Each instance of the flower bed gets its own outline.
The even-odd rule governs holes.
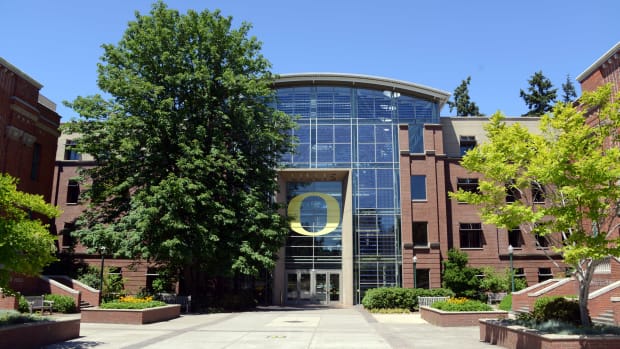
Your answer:
[[[80,319],[58,319],[60,320],[32,322],[22,324],[0,327],[0,348],[40,348],[52,344],[65,341],[79,337],[80,327]]]
[[[162,321],[165,321],[179,317],[181,305],[174,304],[176,305],[167,305],[158,307],[143,309],[115,309],[89,308],[82,309],[82,313],[81,318],[82,322],[107,323],[138,324],[144,324]]]
[[[575,335],[553,334],[545,334],[538,331],[519,326],[504,325],[496,320],[485,319],[479,321],[480,333],[480,340],[491,344],[496,345],[510,349],[522,349],[537,348],[554,349],[577,348],[620,348],[620,336],[614,335]]]
[[[508,318],[508,312],[504,311],[444,311],[430,307],[422,306],[420,309],[420,314],[422,319],[434,325],[444,327],[467,326],[477,326],[480,319],[499,318]]]

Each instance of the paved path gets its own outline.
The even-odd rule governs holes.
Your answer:
[[[250,348],[287,349],[352,348],[385,349],[396,348],[433,349],[437,348],[484,349],[497,348],[479,341],[479,327],[444,328],[433,326],[420,319],[419,314],[407,314],[373,315],[358,307],[342,308],[330,308],[320,307],[298,308],[269,307],[250,312],[184,315],[171,321],[143,325],[81,323],[80,338],[46,347],[48,349],[122,348],[127,349],[147,348],[151,349],[168,348],[179,349],[194,348],[217,349]]]

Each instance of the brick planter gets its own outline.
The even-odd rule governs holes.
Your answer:
[[[608,335],[571,335],[549,334],[543,334],[535,330],[529,329],[519,326],[508,326],[500,324],[497,321],[485,319],[479,321],[480,331],[480,341],[510,349],[528,349],[533,348],[556,349],[599,349],[620,348],[620,336]]]
[[[24,349],[33,348],[39,348],[56,343],[65,341],[79,337],[80,327],[80,319],[58,319],[60,320],[28,323],[3,327],[0,327],[0,349],[11,348],[20,348]]]
[[[180,316],[180,305],[166,305],[166,306],[144,309],[135,310],[133,309],[111,309],[89,308],[82,309],[81,314],[81,321],[87,323],[104,323],[137,324],[144,324],[162,321],[165,321],[176,318]]]
[[[467,326],[474,326],[478,325],[480,319],[489,319],[508,318],[508,312],[504,311],[481,311],[459,312],[449,312],[436,309],[430,307],[422,306],[420,309],[420,314],[422,319],[436,326],[446,327]]]

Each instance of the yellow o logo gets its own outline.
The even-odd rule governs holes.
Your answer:
[[[292,199],[289,203],[287,212],[288,216],[292,218],[290,226],[292,230],[302,235],[311,236],[315,236],[326,235],[333,231],[339,226],[340,220],[340,207],[338,201],[331,196],[318,192],[311,192],[307,193],[301,194]],[[301,204],[305,198],[315,196],[322,198],[325,202],[327,207],[327,221],[323,229],[317,232],[309,232],[302,226],[300,221],[301,211]]]

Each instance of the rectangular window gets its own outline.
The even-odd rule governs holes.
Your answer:
[[[513,183],[510,183],[506,185],[506,201],[507,203],[511,203],[517,201],[520,197],[519,191],[515,188]]]
[[[526,279],[526,275],[524,271],[524,268],[516,268],[514,269],[515,273],[515,278],[519,278]]]
[[[39,176],[39,171],[41,159],[41,144],[37,143],[36,142],[33,146],[33,154],[31,166],[31,179],[33,180],[37,180]]]
[[[483,248],[483,233],[481,223],[461,223],[459,228],[460,242],[460,248]]]
[[[408,124],[409,145],[410,149],[409,148],[410,153],[415,153],[419,154],[424,153],[424,147],[423,136],[424,126],[421,124]]]
[[[460,190],[459,189],[463,191],[475,193],[479,193],[479,183],[477,178],[457,178],[457,190]]]
[[[412,225],[413,233],[413,241],[414,247],[428,247],[427,222],[413,222],[413,227]]]
[[[65,144],[64,160],[81,160],[81,154],[78,153],[75,149],[75,148],[77,144],[75,141],[71,140],[67,140]]]
[[[417,288],[430,289],[430,273],[429,269],[416,269],[416,274],[415,287]]]
[[[549,243],[548,239],[544,236],[539,234],[535,234],[535,236],[537,243],[537,248],[540,248],[545,249],[549,247]]]
[[[545,201],[545,195],[544,188],[538,183],[533,182],[531,186],[532,194],[532,199],[534,203],[544,203]]]
[[[542,282],[546,280],[554,278],[553,277],[553,275],[551,271],[551,268],[538,268],[538,282]]]
[[[79,199],[80,191],[80,189],[79,182],[75,180],[70,180],[68,181],[67,194],[66,203],[69,204],[77,204]]]
[[[426,200],[427,196],[426,195],[426,175],[411,175],[411,200]]]
[[[510,245],[514,248],[521,248],[523,244],[523,239],[521,230],[519,228],[515,228],[508,231],[509,239],[509,245]]]
[[[460,155],[463,156],[467,153],[466,152],[472,149],[477,145],[476,141],[475,136],[460,136]]]

